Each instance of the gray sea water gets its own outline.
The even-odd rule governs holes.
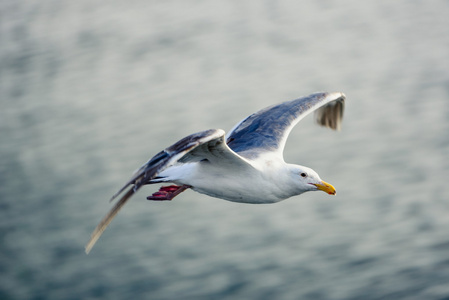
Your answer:
[[[323,1],[53,1],[2,0],[0,8],[0,299],[449,299],[449,1]],[[339,191],[335,198],[323,193],[309,193],[272,205],[247,205],[228,202],[187,191],[171,202],[153,202],[145,200],[158,186],[145,186],[117,217],[88,256],[83,249],[93,229],[111,206],[107,199],[129,178],[132,172],[154,154],[188,134],[210,128],[229,129],[242,118],[263,107],[318,91],[340,91],[348,95],[343,130],[337,133],[315,126],[310,116],[292,131],[285,152],[286,161],[310,166]]]

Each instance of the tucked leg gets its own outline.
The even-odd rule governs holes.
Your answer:
[[[179,194],[187,189],[191,187],[192,186],[186,185],[179,186],[175,185],[170,185],[172,186],[162,186],[159,190],[158,192],[154,193],[150,196],[147,197],[148,200],[163,201],[167,200],[171,200]]]

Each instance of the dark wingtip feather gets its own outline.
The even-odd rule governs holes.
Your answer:
[[[85,250],[86,254],[90,254],[89,253],[93,247],[104,231],[114,218],[120,210],[126,203],[135,192],[133,187],[131,187],[113,207],[109,212],[101,221],[95,229],[92,234],[90,239],[87,244],[86,243]]]
[[[342,94],[339,98],[321,107],[315,111],[315,118],[317,123],[322,126],[330,128],[334,130],[340,130],[343,117],[345,96]]]

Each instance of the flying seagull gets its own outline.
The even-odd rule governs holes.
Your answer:
[[[257,204],[274,203],[305,192],[320,190],[332,195],[336,194],[335,188],[330,184],[323,181],[315,171],[307,167],[286,163],[283,158],[283,152],[289,132],[300,120],[313,111],[318,124],[336,130],[340,129],[344,108],[345,94],[337,92],[335,93],[318,93],[265,108],[249,116],[236,125],[226,136],[222,129],[211,129],[189,135],[157,154],[136,171],[128,182],[112,197],[111,201],[128,189],[95,229],[85,249],[88,254],[100,236],[121,208],[143,185],[168,182],[175,185],[162,186],[159,191],[146,198],[155,201],[171,200],[180,193],[188,189],[214,197],[236,202]]]

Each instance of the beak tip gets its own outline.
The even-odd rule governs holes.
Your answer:
[[[330,195],[336,195],[336,191],[334,187],[330,184],[326,182],[322,181],[321,183],[314,185],[319,189],[317,190],[321,190],[329,194]]]

